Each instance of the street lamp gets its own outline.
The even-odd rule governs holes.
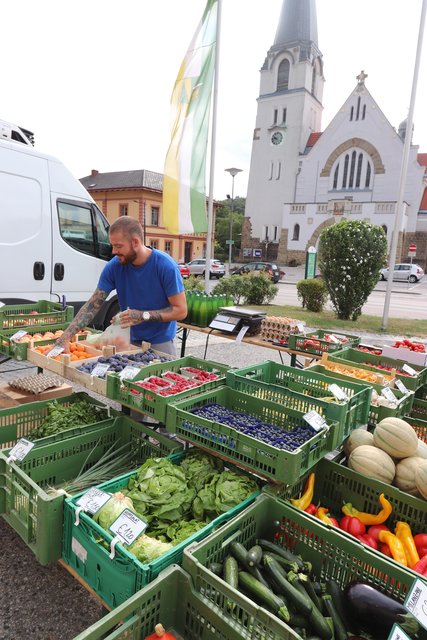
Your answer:
[[[232,186],[231,205],[230,218],[229,235],[229,239],[226,243],[229,245],[228,268],[228,272],[230,276],[231,270],[232,247],[233,243],[233,224],[234,202],[234,179],[237,174],[243,170],[232,167],[234,168],[225,169],[225,171],[229,173],[232,177]]]

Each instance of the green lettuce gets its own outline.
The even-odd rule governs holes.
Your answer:
[[[175,545],[185,540],[204,527],[208,524],[207,522],[194,519],[190,520],[172,523],[167,529],[167,535],[172,544]]]
[[[117,492],[111,495],[113,496],[108,501],[93,517],[94,520],[99,523],[100,526],[107,531],[111,525],[120,515],[125,509],[128,509],[134,513],[136,513],[132,500],[121,492]]]
[[[217,457],[211,456],[199,450],[193,450],[182,462],[180,467],[185,473],[188,483],[194,486],[197,492],[207,483],[211,480],[214,475],[223,470],[223,463],[221,459]]]
[[[141,534],[134,543],[127,548],[128,551],[136,556],[139,561],[143,563],[149,563],[173,548],[173,544],[162,542],[156,539],[143,534]]]
[[[235,473],[231,471],[226,471],[215,475],[197,494],[193,502],[192,508],[193,516],[197,519],[201,520],[206,519],[210,520],[214,518],[218,515],[224,513],[239,504],[258,490],[258,486],[255,480],[247,476]]]

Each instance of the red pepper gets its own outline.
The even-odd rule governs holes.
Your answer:
[[[378,550],[378,544],[374,537],[373,537],[367,533],[365,534],[356,536],[362,543],[376,550]]]
[[[307,513],[311,515],[315,515],[316,511],[317,511],[317,507],[315,504],[311,503],[304,511]]]
[[[421,574],[422,576],[427,577],[427,555],[424,555],[412,568],[412,570]]]
[[[413,536],[414,537],[414,541],[418,551],[420,557],[427,554],[427,550],[424,554],[420,549],[427,548],[427,533],[420,533]]]
[[[390,531],[390,530],[386,525],[382,524],[377,524],[379,525],[373,525],[369,527],[367,533],[372,537],[378,542],[379,540],[379,532],[382,530],[386,531]]]
[[[389,547],[388,544],[384,543],[381,543],[379,549],[381,552],[382,553],[392,558],[393,557]]]
[[[355,536],[364,535],[366,532],[366,526],[356,517],[345,515],[341,520],[339,524],[340,528],[348,533]]]

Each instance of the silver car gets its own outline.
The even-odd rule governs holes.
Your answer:
[[[418,282],[424,276],[424,272],[422,268],[416,264],[404,263],[400,263],[395,265],[393,273],[393,280],[406,281],[413,283]],[[389,268],[381,269],[381,280],[388,280],[389,274]]]
[[[187,264],[191,275],[197,275],[204,276],[206,267],[206,258],[192,260],[192,261]],[[210,264],[210,278],[216,277],[218,279],[225,275],[225,268],[224,264],[219,261],[215,259],[211,259]]]

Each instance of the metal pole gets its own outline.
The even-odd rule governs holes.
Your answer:
[[[381,329],[385,332],[387,329],[390,301],[393,282],[393,274],[396,261],[397,248],[399,233],[401,229],[404,207],[404,195],[412,136],[413,118],[421,54],[426,11],[427,7],[427,0],[423,0],[419,28],[417,49],[414,70],[409,112],[408,115],[405,141],[401,169],[399,190],[394,228],[390,250],[389,267],[389,277],[387,281],[387,286],[384,307]]]
[[[232,185],[231,208],[230,214],[229,237],[229,241],[228,264],[228,275],[230,275],[231,271],[232,246],[233,221],[234,205],[234,179],[237,174],[243,170],[234,167],[224,170],[232,175]]]

